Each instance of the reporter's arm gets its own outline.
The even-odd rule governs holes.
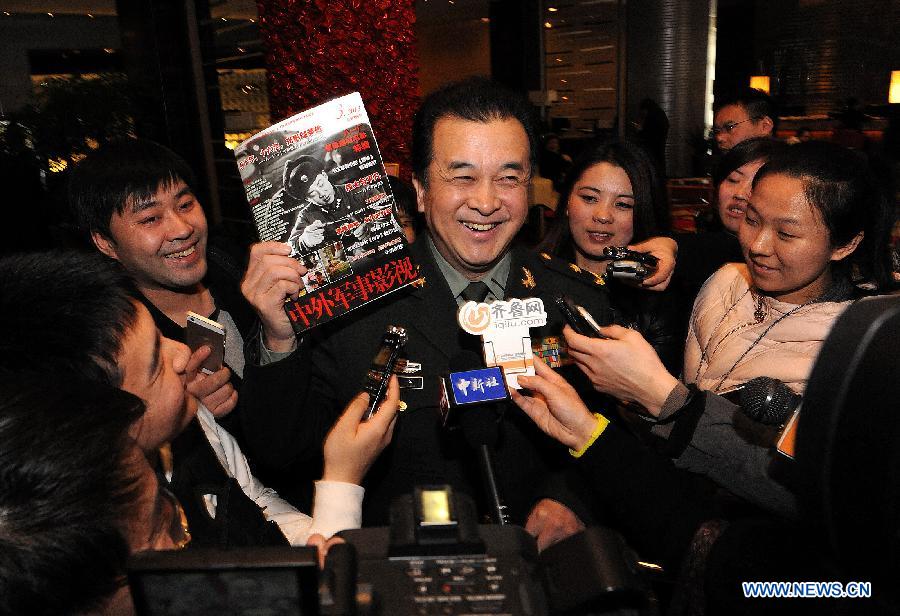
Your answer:
[[[589,379],[596,390],[609,394],[621,400],[638,403],[654,416],[658,415],[669,394],[678,385],[678,380],[667,371],[651,346],[638,332],[616,325],[599,328],[606,339],[591,338],[575,333],[568,325],[563,330],[570,352],[576,363]]]
[[[673,457],[675,465],[679,468],[708,477],[718,485],[738,496],[766,510],[788,518],[796,518],[798,514],[797,496],[771,476],[770,468],[777,455],[772,448],[773,431],[762,427],[743,416],[739,406],[711,392],[700,392],[688,402],[683,411],[674,413],[671,422],[655,425],[651,431],[655,434],[669,439],[666,451]]]
[[[537,377],[519,377],[522,385],[533,389],[536,395],[513,393],[513,401],[528,414],[543,431],[570,447],[578,446],[581,450],[579,459],[572,461],[590,487],[590,494],[585,496],[602,510],[610,513],[617,524],[644,553],[663,560],[675,570],[699,525],[714,514],[705,497],[713,491],[705,481],[676,470],[670,461],[651,450],[613,424],[603,424],[603,429],[597,432],[598,420],[591,415],[568,383],[547,367],[536,363]]]

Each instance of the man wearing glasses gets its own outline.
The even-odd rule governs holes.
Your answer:
[[[719,149],[723,154],[739,143],[755,137],[773,137],[777,118],[772,100],[769,96],[760,90],[746,88],[735,95],[716,102],[714,106],[714,123],[712,132]]]

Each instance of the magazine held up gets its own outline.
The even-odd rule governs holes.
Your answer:
[[[234,152],[260,240],[285,242],[291,246],[293,256],[307,267],[298,299],[286,300],[285,309],[297,335],[416,281],[419,272],[410,258],[404,234],[394,215],[394,199],[377,144],[359,93],[352,93],[297,114],[254,135],[239,145]]]

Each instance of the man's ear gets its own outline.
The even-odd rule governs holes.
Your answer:
[[[93,243],[101,253],[115,260],[118,260],[117,253],[115,247],[115,242],[111,239],[105,236],[98,231],[91,231],[91,238]]]
[[[417,211],[420,213],[424,213],[425,209],[424,205],[425,199],[425,189],[423,185],[415,175],[412,179],[412,182],[416,193],[417,201]]]
[[[846,244],[833,250],[831,258],[832,261],[839,261],[845,258],[854,252],[864,238],[864,232],[861,231]]]
[[[774,123],[771,117],[765,115],[761,120],[760,118],[758,125],[761,127],[763,135],[770,136],[774,136]]]

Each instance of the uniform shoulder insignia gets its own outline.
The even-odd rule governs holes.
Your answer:
[[[537,286],[535,280],[531,271],[525,267],[522,267],[523,276],[524,276],[521,282],[526,289],[533,289]]]
[[[568,278],[573,278],[592,286],[602,286],[606,284],[605,277],[591,272],[565,260],[550,255],[546,253],[540,253],[539,255],[542,260],[542,265],[551,271],[562,274]]]

